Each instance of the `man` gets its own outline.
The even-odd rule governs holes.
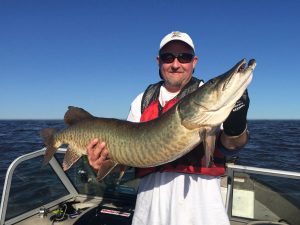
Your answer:
[[[201,162],[203,155],[203,147],[201,144],[189,153],[173,162],[158,167],[150,168],[136,169],[137,176],[141,177],[133,222],[136,225],[159,225],[188,224],[207,225],[212,224],[216,225],[229,224],[228,218],[226,214],[220,192],[220,184],[219,176],[223,175],[225,171],[225,156],[234,154],[246,144],[248,140],[247,121],[246,117],[249,105],[249,99],[246,91],[242,98],[237,102],[234,109],[223,124],[224,130],[218,135],[213,163],[209,168],[203,166]],[[176,31],[167,35],[162,39],[157,60],[159,67],[159,73],[162,81],[155,84],[151,85],[132,102],[128,120],[135,122],[149,121],[156,118],[173,106],[177,101],[203,84],[203,82],[192,76],[199,58],[195,54],[195,50],[193,42],[188,34]],[[104,143],[98,143],[98,140],[93,140],[89,145],[87,150],[89,162],[94,169],[99,169],[101,164],[109,155]]]

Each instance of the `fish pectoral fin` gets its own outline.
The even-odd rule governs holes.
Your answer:
[[[213,156],[215,148],[215,144],[216,136],[212,134],[209,134],[205,133],[203,139],[204,153],[205,153],[202,159],[202,165],[204,165],[204,167],[211,167],[213,162]]]
[[[100,167],[97,174],[97,180],[100,181],[106,177],[118,164],[112,160],[105,160],[100,166]]]
[[[63,170],[65,171],[69,169],[81,156],[80,154],[79,154],[74,150],[70,148],[68,148],[65,154],[63,162]]]

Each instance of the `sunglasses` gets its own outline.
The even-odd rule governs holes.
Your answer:
[[[163,53],[159,55],[160,59],[163,63],[173,63],[176,57],[180,63],[189,63],[193,60],[194,56],[193,54],[187,53],[180,53],[176,55],[175,55],[171,53]]]

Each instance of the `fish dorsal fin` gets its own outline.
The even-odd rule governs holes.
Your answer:
[[[65,114],[64,119],[65,124],[70,125],[72,125],[84,120],[91,119],[92,119],[95,117],[83,109],[78,107],[70,106],[69,105],[68,110]]]

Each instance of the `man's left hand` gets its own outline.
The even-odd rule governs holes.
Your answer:
[[[237,136],[241,134],[245,131],[247,124],[247,114],[249,106],[250,100],[249,98],[247,89],[246,89],[242,96],[236,103],[233,109],[225,121],[224,120],[223,126],[225,134],[229,136]]]

